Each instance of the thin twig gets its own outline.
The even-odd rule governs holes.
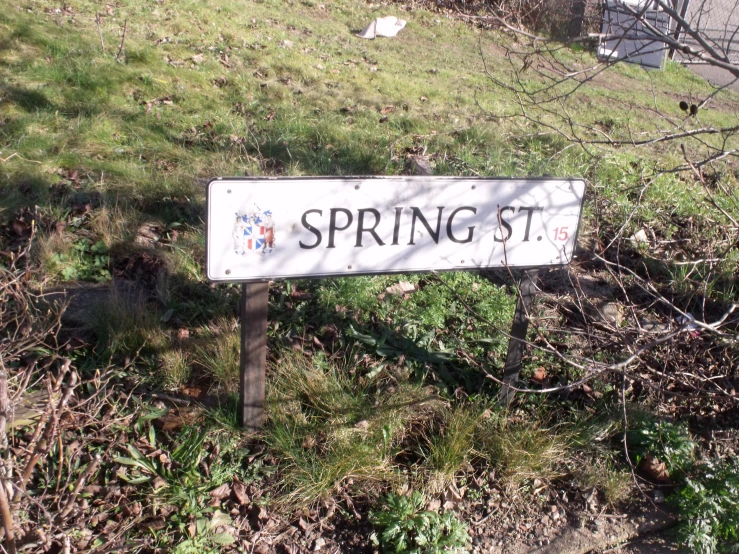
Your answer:
[[[116,60],[119,60],[122,52],[123,52],[126,35],[127,29],[127,20],[128,19],[124,20],[124,26],[123,30],[122,37],[119,49],[115,57]]]
[[[74,506],[77,497],[80,491],[88,479],[97,471],[102,459],[100,455],[96,454],[92,461],[88,465],[83,473],[77,481],[73,490],[63,509],[58,516],[60,520],[65,518],[70,513]]]
[[[101,28],[100,21],[101,20],[99,12],[96,11],[96,20],[95,18],[97,28],[99,35],[101,46],[102,54],[105,55],[105,47],[102,30]]]

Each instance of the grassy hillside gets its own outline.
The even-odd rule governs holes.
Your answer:
[[[454,517],[471,527],[470,542],[481,552],[505,540],[544,544],[568,521],[594,522],[598,514],[637,505],[656,485],[631,473],[648,455],[667,461],[682,502],[687,541],[717,532],[700,530],[683,474],[705,477],[705,468],[694,469],[696,448],[720,465],[736,443],[735,397],[711,389],[715,378],[725,392],[736,380],[736,343],[688,333],[650,349],[628,378],[610,370],[583,384],[591,364],[618,362],[647,342],[646,324],[674,332],[678,315],[636,285],[647,282],[679,309],[713,322],[737,300],[736,163],[730,158],[703,169],[703,183],[690,172],[660,172],[683,162],[679,142],[588,153],[543,126],[509,117],[516,105],[488,76],[510,80],[509,36],[471,26],[442,12],[350,1],[86,2],[23,1],[0,12],[0,211],[4,314],[33,314],[29,325],[41,338],[22,351],[2,350],[21,418],[7,432],[19,447],[8,456],[29,473],[12,504],[17,523],[16,540],[34,553],[48,546],[90,552],[110,543],[126,551],[269,551],[336,546],[372,552],[371,532],[382,542],[388,509],[412,502],[386,493],[423,492],[422,507],[446,510],[448,536],[465,535]],[[538,389],[576,383],[554,395],[523,394],[506,410],[495,401],[507,345],[516,289],[506,276],[471,273],[282,282],[270,285],[268,420],[263,433],[246,437],[234,423],[238,362],[237,285],[209,285],[204,276],[204,184],[214,176],[273,175],[389,175],[407,173],[410,155],[425,155],[437,175],[584,177],[589,180],[581,249],[573,268],[545,277],[530,336],[534,345],[525,358],[521,385]],[[652,132],[663,124],[654,110],[683,118],[678,101],[711,95],[712,87],[675,63],[659,73],[625,65],[611,68],[573,98],[574,114],[585,123],[625,135]],[[372,17],[400,14],[409,23],[396,39],[365,41],[354,36]],[[739,95],[725,90],[690,125],[724,125],[735,118]],[[58,326],[48,313],[54,302],[37,294],[64,290],[67,307]],[[594,60],[586,53],[563,48],[560,59],[574,66]],[[8,315],[2,337],[15,342],[23,326]],[[403,280],[416,286],[412,294],[395,294],[391,286]],[[635,274],[617,273],[606,262],[615,258]],[[697,437],[709,425],[725,442]],[[688,371],[691,387],[668,377]],[[15,297],[17,290],[28,290],[28,307]],[[556,352],[580,361],[568,366]],[[54,404],[69,389],[68,405]]]

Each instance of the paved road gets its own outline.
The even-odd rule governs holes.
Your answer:
[[[733,90],[739,91],[739,80],[726,70],[703,64],[687,64],[687,67],[690,69],[696,74],[702,77],[715,86],[723,86],[729,84]]]
[[[739,6],[735,0],[689,0],[686,18],[693,28],[700,31],[710,44],[720,51],[725,51],[733,61],[739,65]],[[739,90],[739,83],[732,74],[725,70],[702,64],[688,64],[689,68],[695,73],[716,86],[722,86],[733,83],[729,86],[735,90]],[[692,38],[683,36],[684,41],[698,48],[701,48]]]

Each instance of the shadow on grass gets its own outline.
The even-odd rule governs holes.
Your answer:
[[[53,111],[58,108],[49,100],[45,94],[37,90],[31,90],[20,87],[0,84],[0,89],[5,96],[5,100],[14,103],[26,112],[49,111]]]

